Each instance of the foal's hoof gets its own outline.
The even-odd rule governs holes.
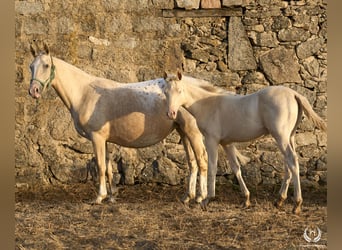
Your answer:
[[[278,210],[280,208],[283,206],[285,199],[281,197],[279,197],[278,200],[276,200],[274,204],[276,208],[277,206]]]
[[[190,204],[189,206],[190,202],[190,200],[189,196],[185,195],[184,197],[180,199],[181,203],[185,206],[183,207],[189,208]]]
[[[207,211],[208,203],[209,205],[210,199],[208,198],[204,199],[200,202],[201,209],[204,211]]]
[[[198,196],[196,199],[196,203],[200,203],[204,200],[205,200],[202,196]]]
[[[111,203],[115,203],[115,199],[112,195],[109,199],[110,204]]]
[[[97,199],[94,200],[90,203],[93,205],[100,205],[102,202]]]
[[[302,201],[298,201],[297,203],[296,201],[296,204],[293,209],[293,211],[292,209],[293,214],[299,215],[301,213],[301,209]]]
[[[94,204],[98,205],[102,203],[102,200],[106,198],[106,194],[105,196],[101,196],[99,195],[93,203]]]
[[[189,195],[184,195],[181,199],[181,201],[184,205],[188,205],[191,199]]]
[[[243,208],[246,209],[250,208],[251,205],[250,200],[245,200],[247,201],[243,202]]]
[[[292,211],[294,213],[292,214],[299,215],[301,212],[301,207],[299,206],[295,206]]]

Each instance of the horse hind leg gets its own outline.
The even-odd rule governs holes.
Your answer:
[[[250,193],[243,179],[241,172],[241,167],[236,155],[236,149],[234,145],[229,145],[231,146],[225,146],[223,147],[225,151],[230,165],[239,183],[240,188],[245,197],[244,206],[246,208],[250,207],[251,203],[250,202]]]
[[[215,196],[215,192],[216,176],[217,171],[218,151],[218,144],[215,140],[208,136],[206,136],[205,141],[206,148],[208,156],[208,199],[212,200]]]
[[[106,172],[108,180],[108,186],[109,196],[109,200],[110,202],[114,202],[115,201],[114,198],[115,194],[117,193],[115,187],[115,183],[113,180],[113,170],[110,158],[110,153],[109,155],[107,144],[106,147],[106,167],[107,165]]]
[[[298,159],[295,151],[291,149],[293,148],[292,147],[288,147],[287,154],[288,164],[290,165],[290,169],[292,173],[294,182],[294,189],[295,205],[293,209],[293,213],[295,214],[299,214],[301,211],[301,206],[303,201],[301,191],[300,179],[299,172],[299,168]]]
[[[282,184],[280,189],[279,194],[280,195],[278,199],[275,203],[275,205],[277,208],[281,208],[282,207],[284,203],[287,198],[287,196],[288,188],[292,178],[292,173],[288,167],[287,166],[286,161],[285,164],[285,168],[284,166],[285,171],[285,175],[283,179]]]
[[[295,151],[294,139],[292,135],[286,142],[284,139],[276,139],[279,147],[285,158],[285,165],[286,171],[282,186],[280,190],[280,197],[278,205],[282,206],[282,201],[286,199],[287,195],[288,187],[291,180],[292,175],[294,182],[294,189],[295,205],[293,211],[294,214],[299,214],[301,210],[302,200],[299,171],[298,157]]]
[[[281,187],[279,191],[279,198],[275,201],[274,205],[278,208],[281,208],[286,200],[289,186],[292,179],[292,172],[291,172],[287,162],[286,159],[286,146],[283,146],[278,143],[278,147],[279,147],[281,151],[284,156],[284,168],[285,174],[283,178]]]
[[[294,207],[293,212],[294,214],[298,214],[301,212],[301,208],[303,200],[302,198],[301,187],[299,170],[299,166],[298,157],[295,150],[295,144],[294,135],[292,135],[290,139],[291,145],[291,155],[292,153],[295,168],[291,170],[293,170],[292,174],[294,175],[295,195],[296,203]]]
[[[284,161],[285,166],[284,164],[285,173],[279,193],[280,194],[279,199],[275,202],[275,206],[278,208],[282,207],[284,203],[287,198],[288,189],[292,178],[292,173],[286,161]],[[292,149],[295,151],[295,147],[294,136],[291,136],[290,141]],[[285,158],[285,154],[282,149],[282,152]]]

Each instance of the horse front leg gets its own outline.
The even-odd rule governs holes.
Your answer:
[[[197,178],[198,168],[193,150],[192,150],[190,141],[189,140],[182,130],[178,128],[176,128],[181,137],[182,142],[185,150],[186,156],[190,171],[188,181],[188,187],[186,192],[182,199],[183,204],[188,205],[191,199],[194,199],[196,195],[196,186]]]
[[[176,121],[180,127],[180,128],[184,133],[189,140],[196,159],[197,164],[199,169],[199,181],[200,193],[196,200],[197,202],[201,203],[202,208],[205,209],[207,202],[206,203],[207,193],[207,173],[208,169],[207,160],[207,155],[205,147],[203,141],[203,137],[197,125],[195,118],[187,111],[183,108],[180,108],[177,114]]]
[[[94,203],[97,204],[101,204],[102,200],[106,198],[107,194],[106,183],[106,178],[105,180],[106,174],[106,143],[102,136],[97,134],[98,133],[93,133],[92,136],[92,142],[94,150],[96,160],[98,168],[99,180],[99,188],[98,195]]]

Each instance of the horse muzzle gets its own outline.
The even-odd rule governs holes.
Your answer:
[[[167,113],[167,117],[168,115],[169,119],[174,120],[176,119],[177,113],[177,112],[173,110],[169,110]]]
[[[40,85],[39,85],[36,83],[31,83],[31,85],[29,91],[30,96],[36,99],[40,98],[41,96],[41,94]]]

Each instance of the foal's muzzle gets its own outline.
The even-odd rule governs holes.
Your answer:
[[[177,115],[176,116],[176,111],[170,109],[167,113],[167,115],[169,118],[170,119],[175,120]]]

